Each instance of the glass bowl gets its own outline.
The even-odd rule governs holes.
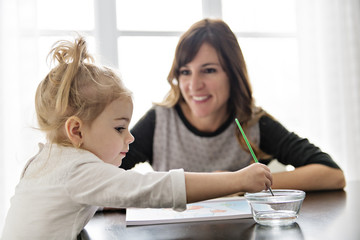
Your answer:
[[[262,225],[271,226],[282,226],[289,225],[295,222],[297,218],[303,201],[305,197],[305,192],[298,190],[278,190],[272,190],[274,194],[273,197],[269,191],[265,191],[254,193],[245,193],[245,197],[249,204],[250,205],[253,217],[256,222]]]

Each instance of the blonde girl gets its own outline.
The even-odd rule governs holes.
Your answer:
[[[35,102],[39,128],[47,134],[47,144],[40,144],[39,153],[29,160],[24,169],[19,183],[16,188],[6,220],[2,239],[75,239],[99,207],[125,208],[130,207],[169,207],[180,211],[186,209],[186,203],[218,197],[238,192],[254,192],[266,189],[272,185],[272,178],[269,169],[261,164],[254,164],[237,172],[215,173],[185,173],[182,169],[172,170],[168,172],[153,172],[146,174],[141,174],[131,170],[127,171],[118,167],[129,150],[129,145],[135,140],[128,130],[133,108],[131,95],[113,69],[102,66],[98,66],[93,63],[93,57],[87,52],[87,45],[83,37],[78,37],[74,42],[60,41],[56,43],[50,53],[50,57],[57,64],[39,85],[36,93]]]

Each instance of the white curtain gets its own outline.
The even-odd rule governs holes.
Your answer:
[[[10,199],[14,192],[15,185],[17,184],[22,169],[25,163],[37,150],[37,142],[42,141],[43,135],[32,128],[35,127],[34,104],[34,96],[36,87],[40,80],[38,69],[38,46],[36,24],[36,0],[0,0],[0,111],[0,185],[1,189],[0,198],[0,234],[1,234],[6,213],[10,203]],[[44,59],[41,64],[46,64]]]
[[[306,136],[320,143],[324,150],[330,153],[345,171],[347,180],[359,180],[360,160],[360,0],[299,0],[297,3],[300,65],[300,78],[302,98],[298,100],[302,102],[302,116],[306,131]]]

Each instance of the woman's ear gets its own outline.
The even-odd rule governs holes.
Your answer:
[[[75,147],[80,148],[81,144],[83,143],[83,139],[81,131],[82,131],[83,123],[80,118],[79,118],[75,116],[70,116],[65,123],[65,130],[68,137],[71,142]]]

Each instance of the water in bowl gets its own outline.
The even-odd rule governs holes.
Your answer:
[[[255,213],[254,217],[255,221],[262,225],[275,226],[282,226],[289,225],[295,222],[295,221],[297,217],[297,213],[293,211],[289,211],[283,210],[284,211],[280,211],[272,212],[274,211],[268,212],[263,212]]]
[[[289,225],[294,223],[297,219],[302,202],[305,196],[305,193],[301,191],[291,190],[275,190],[275,196],[271,196],[268,192],[264,192],[249,194],[244,194],[249,203],[251,207],[254,220],[258,223],[262,225],[273,226],[284,226]]]

